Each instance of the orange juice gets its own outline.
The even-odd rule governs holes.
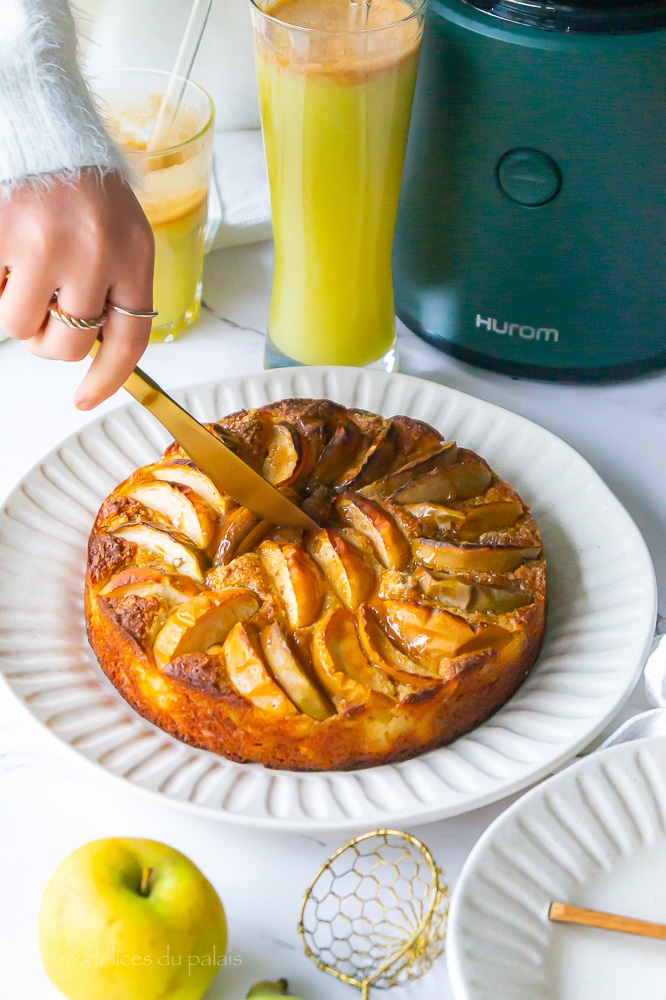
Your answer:
[[[155,237],[154,307],[159,313],[154,321],[151,338],[153,342],[176,338],[181,331],[198,317],[200,311],[201,291],[207,206],[207,192],[200,189],[191,192],[188,196],[152,208],[149,204],[143,205]]]
[[[207,94],[190,81],[182,81],[184,90],[177,114],[158,150],[147,148],[169,76],[156,71],[136,70],[120,70],[105,74],[100,80],[109,127],[126,154],[131,167],[133,188],[151,225],[155,240],[154,307],[158,312],[151,335],[151,341],[173,340],[199,315],[200,307],[209,178],[212,158],[212,142],[213,106]]]
[[[351,31],[349,0],[279,0],[262,9],[267,18],[254,11],[256,60],[273,217],[275,264],[269,316],[269,338],[277,352],[299,363],[365,365],[378,361],[393,348],[395,329],[391,269],[391,249],[417,64],[422,22],[405,0],[373,0],[367,30]]]

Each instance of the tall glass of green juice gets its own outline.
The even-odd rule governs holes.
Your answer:
[[[372,0],[370,9],[342,0],[251,0],[261,112],[271,197],[275,254],[265,366],[330,364],[380,367],[391,371],[395,366],[395,323],[391,271],[391,251],[426,0]]]

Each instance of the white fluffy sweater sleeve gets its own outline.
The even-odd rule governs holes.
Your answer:
[[[95,166],[104,171],[125,169],[121,155],[106,134],[90,93],[77,64],[77,46],[74,22],[67,0],[0,0],[0,184],[7,186],[46,175],[74,176],[83,167]]]

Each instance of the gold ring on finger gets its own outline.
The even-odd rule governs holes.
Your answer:
[[[97,317],[88,319],[71,315],[62,309],[55,297],[48,309],[49,314],[59,322],[71,329],[86,330],[96,330],[102,328],[107,318],[106,310]]]

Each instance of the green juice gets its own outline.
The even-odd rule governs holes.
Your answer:
[[[349,3],[345,0],[285,0],[267,8],[273,18],[303,25],[309,48],[303,59],[281,36],[257,38],[257,69],[273,217],[275,265],[269,316],[269,335],[274,346],[286,356],[304,364],[366,365],[378,360],[394,345],[395,329],[391,269],[391,250],[417,65],[420,24],[403,0],[379,0],[372,5],[370,26],[377,22],[379,29],[354,35],[338,28],[348,26]]]

